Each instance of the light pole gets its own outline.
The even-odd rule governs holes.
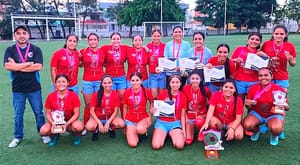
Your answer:
[[[76,25],[77,26],[76,12],[75,0],[73,0],[73,7],[74,11],[73,9],[74,15],[73,13],[74,17],[74,22],[75,20],[74,24],[75,28],[74,26],[75,34],[76,34],[77,29]]]
[[[225,2],[225,6],[224,9],[225,7],[224,12],[224,35],[226,35],[226,28],[227,22],[226,24],[227,20],[226,21],[227,17],[226,19],[227,15],[227,0],[225,0],[224,4]]]

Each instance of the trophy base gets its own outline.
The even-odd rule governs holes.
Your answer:
[[[63,133],[64,131],[63,129],[63,125],[56,125],[53,130],[54,135],[55,134],[58,133]]]
[[[217,150],[206,150],[206,158],[209,159],[214,160],[218,160],[219,158],[219,154]]]

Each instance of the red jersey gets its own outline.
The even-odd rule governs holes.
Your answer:
[[[77,50],[74,51],[73,54],[68,54],[65,48],[61,48],[63,49],[60,49],[55,52],[54,53],[51,60],[50,65],[52,67],[56,67],[56,75],[60,74],[64,74],[68,76],[69,80],[69,86],[72,86],[77,85],[78,81],[78,77],[79,59],[79,54]]]
[[[201,92],[199,87],[198,91],[197,89],[195,92],[192,88],[191,84],[184,86],[182,92],[186,95],[188,107],[187,105],[187,115],[189,119],[195,119],[197,116],[202,115],[206,115],[208,102],[208,98],[210,98],[211,94],[211,93],[208,87],[205,87],[205,92],[207,97],[204,97]]]
[[[128,120],[132,122],[138,122],[143,119],[148,117],[149,116],[146,109],[147,104],[147,100],[149,100],[151,103],[153,100],[153,98],[150,90],[144,88],[140,88],[140,91],[136,93],[136,92],[133,91],[133,88],[128,88],[124,93],[122,103],[127,105],[127,109],[126,120]]]
[[[182,110],[187,110],[187,101],[186,97],[184,93],[179,91],[178,95],[172,95],[172,99],[175,103],[175,117],[159,117],[159,119],[163,121],[172,122],[177,120],[181,120],[181,114]],[[170,100],[168,95],[168,91],[166,90],[165,90],[159,94],[157,98],[157,100]]]
[[[98,92],[95,92],[92,97],[90,104],[91,107],[95,107],[95,112],[97,116],[100,120],[106,120],[110,118],[110,117],[113,113],[115,108],[120,106],[120,98],[119,94],[115,91],[112,91],[110,95],[108,96],[103,95],[102,98],[100,106],[98,106]]]
[[[276,80],[288,80],[288,72],[287,65],[288,61],[286,57],[285,53],[288,52],[294,57],[296,57],[296,50],[294,46],[291,42],[284,42],[282,45],[278,46],[275,45],[273,40],[269,40],[265,42],[262,47],[261,50],[265,53],[270,57],[279,57],[279,65],[276,66],[273,71],[273,79]]]
[[[117,49],[115,49],[111,46],[113,45],[105,45],[101,47],[101,49],[104,53],[105,59],[105,68],[106,66],[105,74],[107,74],[113,77],[117,77],[124,76],[125,74],[124,64],[126,60],[126,57],[127,49],[130,47],[126,45],[119,45],[121,46]]]
[[[148,78],[147,66],[149,63],[149,59],[150,53],[146,53],[145,49],[143,47],[140,52],[137,52],[135,48],[132,47],[127,50],[128,70],[126,78],[128,80],[130,80],[130,75],[135,72],[140,72],[142,75],[142,80],[147,80]]]
[[[74,114],[74,108],[79,107],[80,109],[80,101],[78,96],[76,93],[69,91],[67,93],[65,97],[61,99],[61,98],[58,97],[58,92],[56,91],[49,94],[45,102],[45,108],[53,111],[60,110],[64,111],[65,122],[66,121],[68,121]]]
[[[248,82],[254,82],[258,81],[258,73],[257,71],[245,68],[244,67],[243,65],[237,64],[235,73],[234,78],[236,80],[238,80]],[[248,46],[240,46],[235,49],[231,57],[231,59],[237,58],[241,58],[244,62],[245,64],[247,57],[248,53],[251,53],[256,54],[257,52],[257,50],[251,51],[246,47]]]
[[[83,78],[83,80],[88,81],[96,81],[100,80],[104,73],[103,71],[104,57],[104,53],[100,50],[102,49],[97,49],[95,53],[91,48],[84,48],[80,50],[81,55],[80,60],[81,61],[82,61],[84,69]]]
[[[273,90],[274,91],[280,91],[285,92],[283,88],[273,83],[270,83],[270,86],[268,86],[265,88],[261,88],[260,84],[256,84],[250,87],[247,95],[247,99],[254,100],[254,97],[256,101],[256,105],[253,105],[251,109],[252,110],[256,111],[259,114],[264,118],[266,118],[272,115],[274,115],[275,114],[271,112],[271,110],[274,106]],[[256,98],[257,97],[259,98]]]
[[[149,43],[148,45],[147,43],[147,46],[151,51],[149,58],[149,73],[154,74],[156,74],[156,68],[158,65],[158,58],[163,57],[164,57],[164,55],[165,43],[161,43],[157,46],[156,47],[153,43]]]
[[[241,98],[237,96],[237,97],[232,96],[231,100],[228,103],[225,99],[224,95],[222,91],[220,91],[213,93],[212,96],[209,101],[209,104],[215,106],[214,115],[216,117],[224,124],[228,124],[232,122],[236,119],[236,115],[243,115],[244,111],[244,107],[243,102]],[[234,107],[234,103],[236,103],[236,106],[234,110]],[[235,98],[237,99],[235,102]]]

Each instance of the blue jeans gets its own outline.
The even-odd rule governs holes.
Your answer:
[[[33,92],[23,93],[13,92],[13,97],[14,117],[14,138],[22,139],[24,136],[24,123],[23,121],[26,102],[26,98],[28,98],[30,104],[32,109],[35,116],[37,131],[39,132],[43,124],[45,124],[45,119],[43,111],[43,107],[41,94],[41,90],[40,90]]]

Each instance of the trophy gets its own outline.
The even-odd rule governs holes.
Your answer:
[[[66,123],[64,119],[64,113],[65,112],[61,111],[56,110],[56,111],[51,112],[52,119],[54,124],[54,128],[52,133],[62,133],[64,132],[63,127],[64,124]]]
[[[204,136],[204,141],[206,153],[206,158],[209,159],[219,159],[219,155],[218,150],[224,150],[223,146],[220,144],[222,144],[221,135],[221,131],[213,130],[215,129],[211,129],[203,132]]]
[[[280,109],[279,106],[286,106],[288,105],[286,101],[286,93],[282,91],[278,91],[280,90],[276,91],[273,91],[273,94],[274,102],[273,102],[275,106],[272,108],[271,112],[275,113],[284,114],[285,112],[285,110],[284,109]]]

